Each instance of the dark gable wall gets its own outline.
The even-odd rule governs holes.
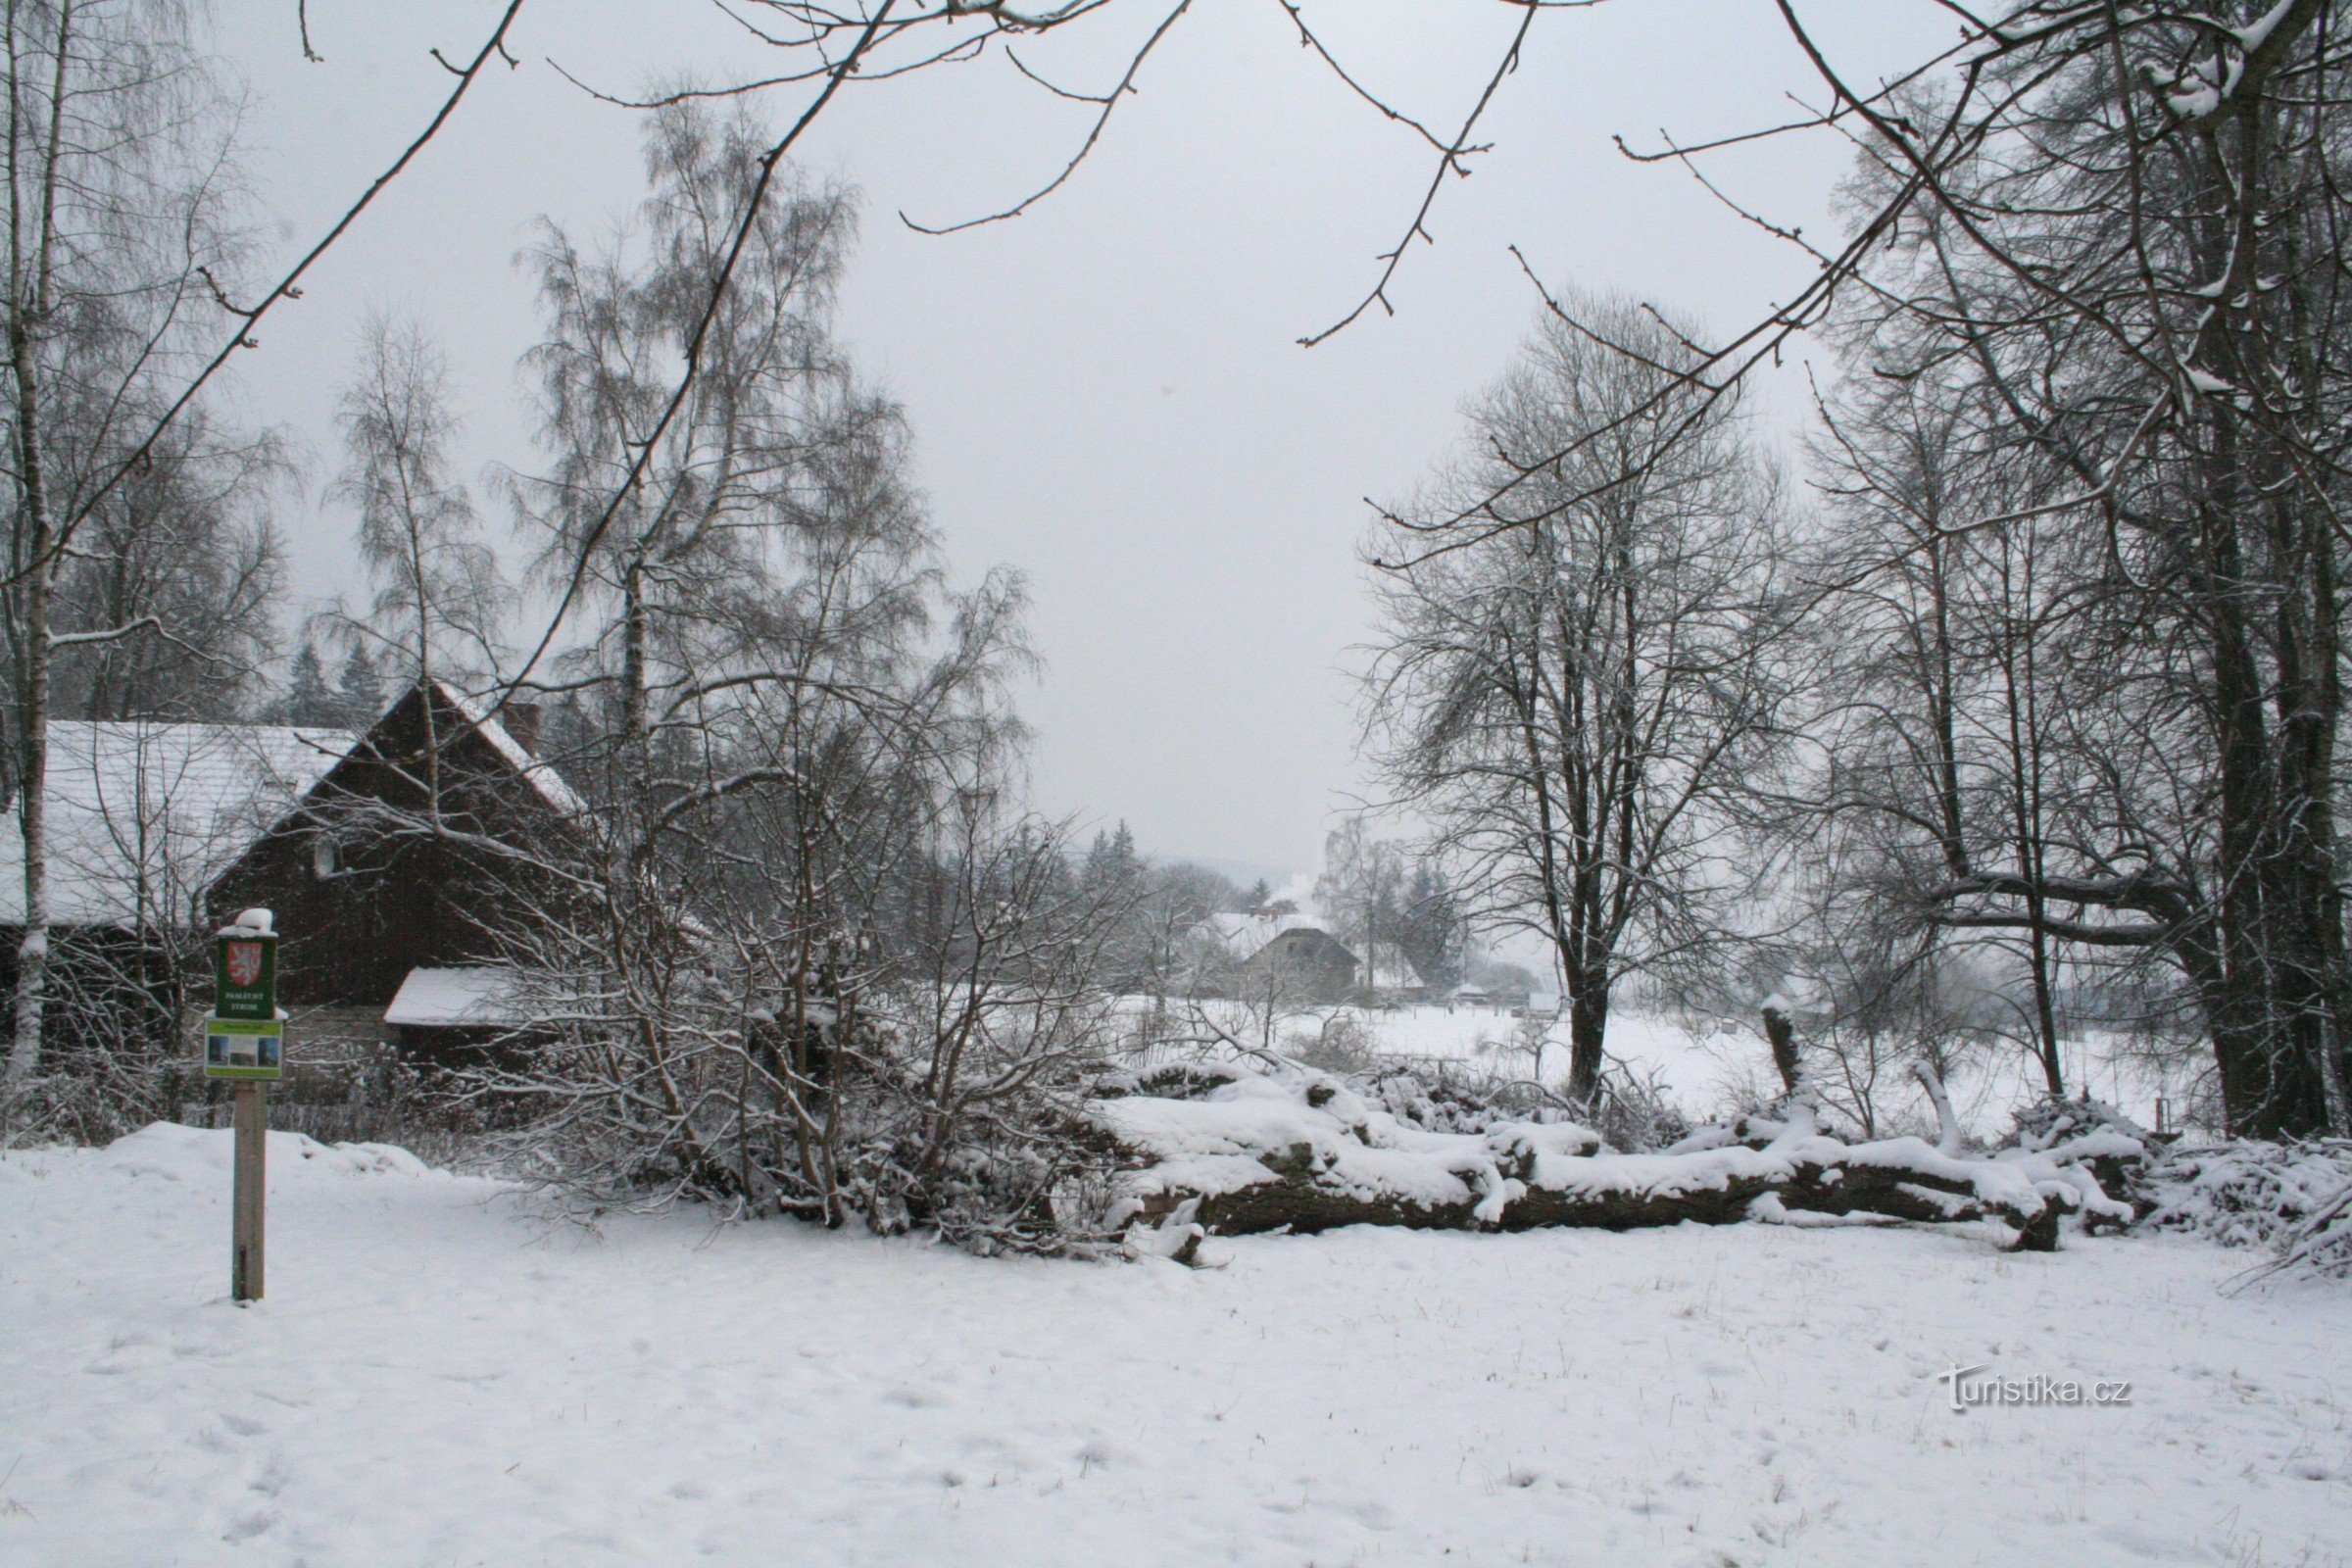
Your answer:
[[[1280,933],[1246,963],[1245,968],[1284,970],[1308,984],[1327,1000],[1336,1000],[1354,987],[1356,964],[1353,956],[1344,945],[1322,930],[1302,927]]]
[[[1298,929],[1281,934],[1275,943],[1281,950],[1280,962],[1347,984],[1352,980],[1355,962],[1351,954],[1329,934],[1317,929]]]
[[[214,917],[224,920],[243,906],[270,907],[280,936],[280,995],[288,1006],[387,1004],[410,969],[498,959],[498,932],[514,930],[541,902],[531,869],[498,854],[413,832],[391,831],[370,802],[421,822],[426,733],[422,691],[414,689],[308,797],[303,808],[266,835],[216,883],[208,901]],[[454,832],[557,851],[576,830],[497,750],[436,694],[431,698],[441,756],[443,818]],[[335,838],[337,862],[332,875],[318,874],[318,846],[322,834]]]

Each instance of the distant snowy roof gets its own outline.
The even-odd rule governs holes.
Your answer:
[[[356,736],[336,729],[185,723],[52,721],[46,790],[50,920],[60,926],[181,925],[194,918],[197,896],[353,748]],[[24,922],[24,841],[14,811],[0,835],[0,925]]]
[[[517,770],[550,805],[568,814],[586,814],[587,804],[554,767],[536,759],[508,729],[502,720],[482,702],[465,694],[445,680],[433,682],[442,698],[470,722],[501,757]]]
[[[1220,946],[1235,961],[1246,962],[1284,933],[1296,930],[1327,931],[1321,922],[1309,915],[1297,912],[1279,915],[1235,912],[1214,913],[1194,929],[1195,938]]]
[[[388,1025],[412,1027],[496,1027],[528,1022],[524,978],[514,970],[497,966],[412,968],[387,1008],[384,1020]]]
[[[1370,975],[1367,982],[1373,989],[1381,991],[1406,991],[1424,988],[1426,982],[1417,967],[1400,948],[1387,942],[1367,945],[1367,959]]]

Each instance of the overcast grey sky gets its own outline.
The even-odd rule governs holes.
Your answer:
[[[912,233],[896,214],[934,223],[994,210],[1052,174],[1085,131],[1088,111],[1022,82],[1001,59],[846,90],[811,134],[804,162],[863,191],[865,220],[839,324],[866,372],[906,402],[917,440],[920,478],[959,574],[1006,563],[1028,574],[1045,674],[1023,705],[1040,732],[1033,778],[1047,810],[1130,821],[1146,850],[1302,870],[1315,864],[1323,832],[1364,793],[1348,676],[1372,619],[1358,557],[1370,497],[1398,497],[1457,437],[1461,403],[1504,368],[1538,302],[1505,248],[1516,242],[1549,284],[1622,289],[1729,326],[1788,296],[1804,268],[1672,168],[1628,163],[1610,139],[1699,138],[1770,122],[1822,96],[1768,0],[1631,0],[1544,15],[1481,134],[1496,146],[1447,189],[1393,294],[1396,307],[1309,351],[1294,341],[1343,316],[1371,283],[1431,173],[1428,150],[1362,105],[1306,54],[1276,0],[1197,0],[1075,179],[1019,220],[944,238]],[[535,461],[517,357],[537,332],[530,286],[512,261],[540,214],[594,233],[639,196],[635,116],[591,100],[548,66],[622,91],[686,71],[713,79],[774,67],[709,0],[531,0],[515,35],[516,71],[493,70],[445,133],[270,323],[234,387],[253,417],[290,427],[313,453],[313,482],[281,513],[304,598],[351,586],[350,520],[320,500],[335,458],[331,407],[369,307],[414,313],[443,340],[460,374],[472,468]],[[487,0],[310,0],[318,65],[300,59],[294,0],[220,0],[219,46],[251,86],[251,175],[281,254],[311,241],[430,114],[451,81],[426,49],[469,56],[500,7]],[[1306,13],[1360,80],[1435,126],[1458,125],[1518,18],[1481,0],[1309,0]],[[1708,165],[1729,191],[1822,233],[1847,151],[1818,132],[1724,155]],[[1859,78],[1912,63],[1952,34],[1948,18],[1925,0],[1815,0],[1804,8]],[[1082,91],[1107,88],[1133,28],[1027,45],[1026,63]],[[805,89],[781,89],[768,113],[797,114]],[[1802,404],[1787,373],[1769,395],[1784,410]]]

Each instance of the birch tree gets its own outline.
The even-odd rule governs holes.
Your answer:
[[[564,761],[596,805],[546,917],[508,935],[515,966],[547,986],[553,1030],[496,1089],[550,1109],[528,1134],[582,1185],[655,1198],[686,1192],[834,1223],[929,1224],[980,1245],[1050,1245],[1049,1191],[1074,1170],[1076,1121],[1055,1115],[1106,1027],[1101,978],[1132,881],[1081,886],[1062,835],[1017,808],[1009,773],[1022,732],[1006,702],[1006,680],[1025,665],[1019,581],[1001,574],[955,592],[907,468],[907,435],[897,408],[858,382],[830,337],[829,306],[852,225],[847,194],[774,172],[790,199],[769,201],[756,153],[767,134],[741,110],[675,103],[653,119],[647,141],[648,199],[636,231],[594,255],[550,229],[534,250],[550,329],[534,354],[552,464],[515,490],[555,591],[577,596],[590,636],[558,666],[581,731]],[[737,232],[748,236],[725,299],[712,281]],[[665,418],[665,389],[682,383],[684,402]]]
[[[402,684],[445,675],[463,681],[498,667],[508,592],[498,559],[484,537],[469,490],[452,471],[453,448],[462,427],[452,405],[448,362],[417,321],[376,315],[365,324],[358,373],[342,395],[338,416],[346,441],[346,462],[334,494],[357,511],[359,553],[378,588],[364,616],[344,616],[351,629],[379,649],[378,669],[388,668]]]
[[[239,258],[233,159],[236,107],[191,43],[186,13],[171,0],[10,0],[0,15],[0,70],[6,71],[7,280],[0,307],[9,357],[7,569],[0,597],[9,672],[5,725],[6,783],[24,844],[24,909],[6,1090],[20,1096],[39,1066],[48,980],[49,900],[44,788],[54,682],[61,652],[159,634],[160,617],[144,612],[123,622],[66,629],[59,595],[98,509],[120,493],[132,452],[169,465],[191,449],[160,443],[162,412],[181,399],[199,336],[219,329]]]
[[[357,510],[360,554],[377,589],[365,614],[336,613],[356,660],[374,647],[376,669],[393,672],[397,688],[450,678],[464,685],[496,669],[501,658],[500,631],[508,604],[504,573],[481,532],[468,488],[451,472],[452,448],[461,426],[451,406],[448,364],[419,324],[377,315],[365,324],[359,372],[342,396],[339,413],[348,455],[334,493]],[[427,702],[419,770],[426,801],[439,802],[442,742],[436,731],[437,705]],[[364,728],[377,715],[354,702],[353,726]]]

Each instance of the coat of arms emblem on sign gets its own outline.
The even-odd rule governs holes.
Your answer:
[[[237,987],[250,987],[260,978],[263,960],[263,945],[258,942],[232,942],[226,945],[225,956],[226,970],[230,982]]]

